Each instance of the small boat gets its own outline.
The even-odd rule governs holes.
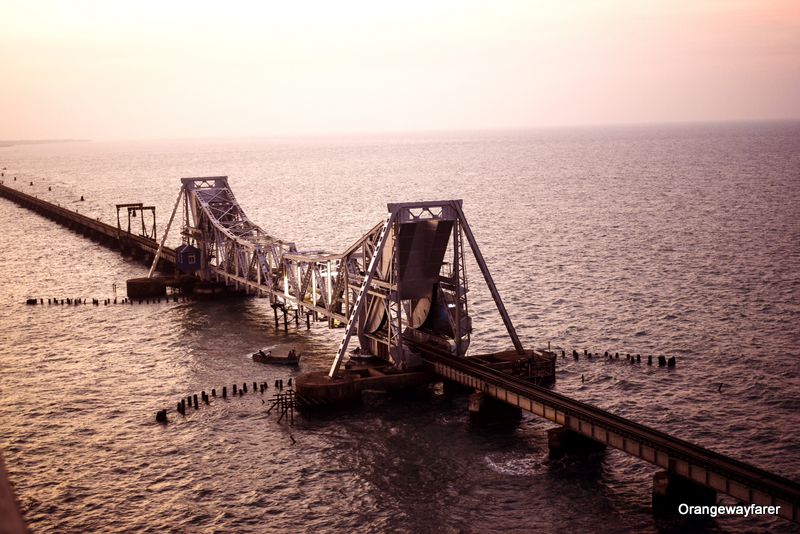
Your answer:
[[[273,356],[270,351],[265,352],[261,350],[252,354],[253,361],[260,363],[290,365],[298,365],[301,357],[302,356],[291,351],[286,357],[277,356]]]

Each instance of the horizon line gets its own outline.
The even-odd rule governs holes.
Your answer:
[[[427,135],[444,135],[546,131],[569,130],[583,130],[621,128],[720,125],[726,124],[787,123],[800,122],[800,116],[784,118],[722,119],[696,120],[655,121],[568,124],[558,125],[481,127],[380,130],[330,131],[317,131],[286,133],[260,133],[236,135],[208,135],[186,136],[85,138],[86,137],[42,138],[28,137],[20,139],[0,139],[0,148],[28,144],[82,143],[91,142],[125,142],[170,141],[220,140],[275,139],[321,139],[378,137],[390,137],[406,135],[418,136]]]

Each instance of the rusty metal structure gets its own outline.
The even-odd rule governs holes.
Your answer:
[[[236,199],[225,176],[182,179],[182,186],[167,228],[168,233],[178,208],[183,204],[183,240],[200,250],[200,267],[196,274],[203,280],[220,282],[240,291],[270,298],[275,307],[327,319],[330,325],[345,325],[344,334],[328,375],[335,376],[346,354],[351,336],[357,335],[361,349],[392,362],[401,370],[421,365],[421,357],[413,347],[421,343],[439,347],[454,355],[463,356],[469,347],[472,325],[467,298],[469,285],[465,264],[467,249],[472,253],[518,353],[523,354],[524,350],[464,214],[461,200],[452,200],[387,204],[387,216],[341,253],[300,249],[293,243],[271,236],[249,219]]]

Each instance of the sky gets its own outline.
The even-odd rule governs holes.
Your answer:
[[[0,0],[0,139],[86,138],[98,140],[254,136],[524,128],[578,125],[800,118],[800,0],[503,0],[405,1],[350,0],[324,1],[42,0]]]

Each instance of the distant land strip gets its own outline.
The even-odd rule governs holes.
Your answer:
[[[45,139],[41,140],[33,139],[27,140],[0,140],[0,147],[8,147],[17,145],[34,144],[68,143],[71,142],[87,142],[91,140],[87,139]]]

